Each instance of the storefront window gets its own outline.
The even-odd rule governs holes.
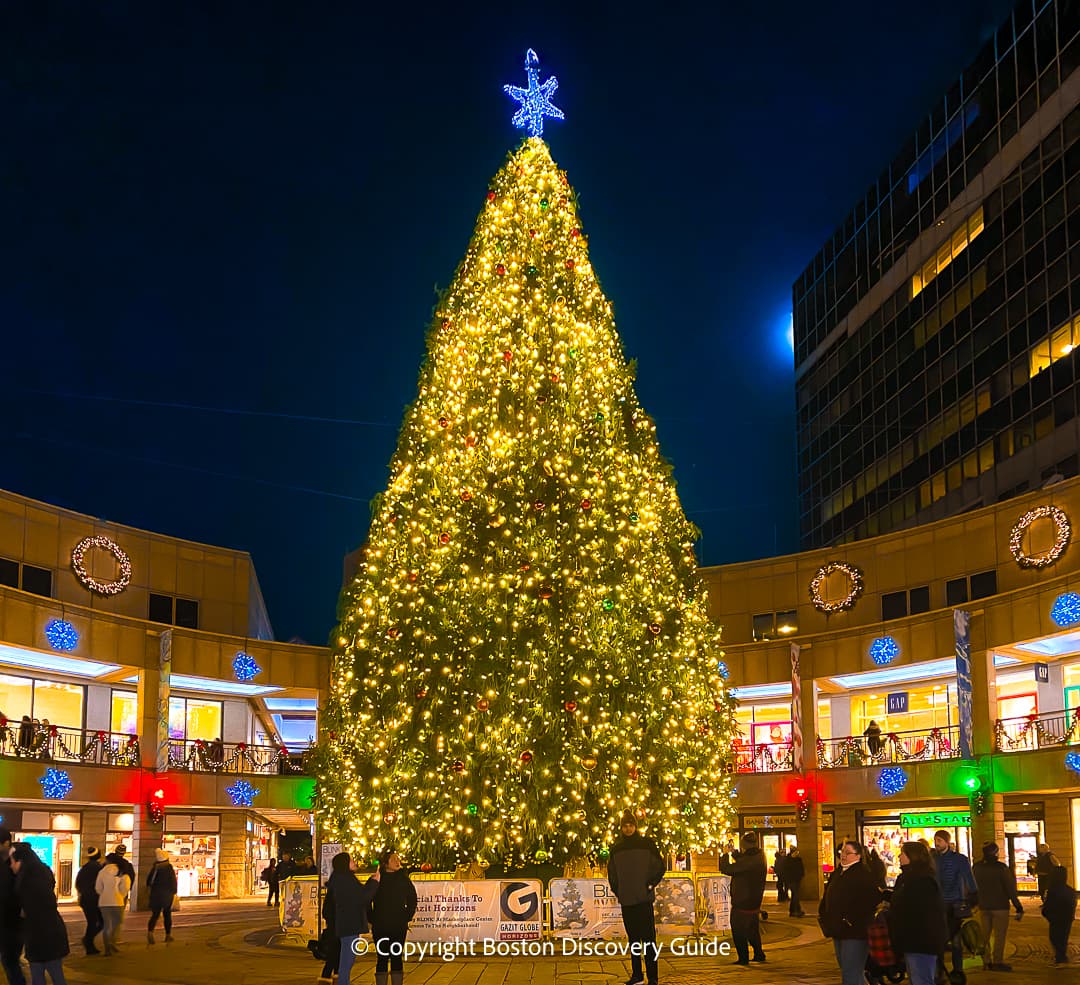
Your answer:
[[[998,674],[996,684],[996,690],[998,702],[998,710],[997,717],[1002,719],[1026,717],[1038,713],[1038,699],[1036,686],[1029,668],[1026,674]]]
[[[113,690],[111,697],[111,732],[130,735],[138,733],[138,709],[137,696],[135,692]]]
[[[827,739],[832,737],[831,720],[831,702],[827,699],[818,701],[818,710],[817,733],[821,738]]]
[[[215,896],[217,892],[217,871],[219,835],[183,835],[168,833],[163,840],[163,847],[168,853],[177,875],[179,897]]]
[[[38,811],[23,811],[22,816],[22,829],[14,832],[14,840],[28,843],[38,855],[53,871],[56,881],[55,889],[58,899],[65,901],[74,899],[74,876],[81,861],[81,813],[60,813],[54,814]]]
[[[892,885],[900,872],[899,856],[902,845],[908,841],[926,840],[932,849],[935,832],[939,830],[949,831],[953,844],[959,852],[971,858],[970,812],[965,806],[927,811],[914,810],[891,814],[883,812],[863,812],[860,837],[868,852],[875,849],[885,863],[888,884]]]
[[[180,740],[194,740],[198,739],[210,741],[222,735],[222,703],[197,699],[169,697],[169,730],[170,738]]]
[[[876,722],[884,734],[917,731],[928,731],[934,728],[946,728],[957,720],[955,687],[939,684],[908,688],[901,692],[907,695],[908,712],[888,714],[888,692],[851,695],[851,718],[853,735],[862,735],[872,720]]]
[[[31,679],[7,675],[0,675],[0,711],[7,717],[10,722],[17,722],[24,716],[32,716],[33,696],[33,683]]]
[[[54,726],[82,729],[85,687],[52,681],[5,675],[0,675],[0,711],[11,721],[16,722],[25,715],[41,720],[47,720]]]

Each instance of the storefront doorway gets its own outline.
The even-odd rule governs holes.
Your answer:
[[[745,815],[740,817],[739,837],[753,830],[758,836],[760,845],[765,855],[768,868],[768,879],[775,883],[774,863],[777,852],[782,850],[786,853],[791,847],[798,845],[796,829],[796,816],[792,814],[777,814],[773,815]],[[826,813],[823,818],[823,829],[819,850],[823,871],[831,871],[833,859],[833,813]]]
[[[1043,816],[1045,807],[1039,802],[1005,808],[1005,843],[1002,847],[1001,859],[1011,866],[1016,876],[1018,893],[1037,894],[1038,890],[1037,877],[1028,873],[1028,861],[1035,858],[1038,845],[1045,840]]]
[[[220,846],[220,817],[216,815],[188,815],[166,814],[162,845],[169,856],[177,875],[178,895],[182,898],[216,896],[220,892],[218,870]]]
[[[81,814],[26,810],[9,812],[14,840],[28,843],[42,860],[53,871],[56,881],[55,891],[59,900],[68,901],[75,899],[74,876],[81,862]]]
[[[868,851],[875,850],[885,863],[888,884],[892,885],[900,872],[899,855],[904,842],[925,839],[932,847],[935,833],[940,830],[948,831],[957,850],[971,858],[970,812],[967,808],[958,807],[936,810],[913,810],[894,813],[879,811],[864,811],[859,813],[860,839]]]

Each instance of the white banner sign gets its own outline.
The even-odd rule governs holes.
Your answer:
[[[309,940],[316,940],[320,937],[319,916],[319,879],[315,876],[299,876],[285,879],[280,884],[279,918],[281,926],[287,937],[305,944]]]
[[[332,870],[332,859],[338,854],[343,852],[343,846],[339,843],[323,843],[320,847],[320,873],[321,879],[324,884],[329,880]]]
[[[418,900],[417,912],[409,928],[409,939],[415,941],[483,941],[520,941],[541,940],[543,885],[536,879],[492,879],[471,881],[439,880],[422,880],[415,883]]]
[[[553,932],[560,937],[603,939],[625,939],[620,906],[606,879],[554,879],[548,884],[552,904]],[[693,879],[683,876],[665,877],[656,888],[654,909],[657,933],[679,935],[693,932],[695,923],[695,900]]]
[[[698,890],[705,905],[705,916],[700,930],[704,935],[730,932],[730,877],[725,875],[712,875],[699,877],[697,881]]]

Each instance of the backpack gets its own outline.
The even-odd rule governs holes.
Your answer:
[[[986,942],[980,922],[974,918],[970,918],[963,921],[959,934],[960,940],[966,952],[973,955],[982,955],[986,949]]]

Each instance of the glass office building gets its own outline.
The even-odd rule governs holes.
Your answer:
[[[1072,0],[1024,0],[983,48],[801,275],[793,289],[799,470],[800,534],[804,549],[841,543],[953,515],[1077,473],[1080,438],[1076,348],[1080,346],[1080,2]]]

